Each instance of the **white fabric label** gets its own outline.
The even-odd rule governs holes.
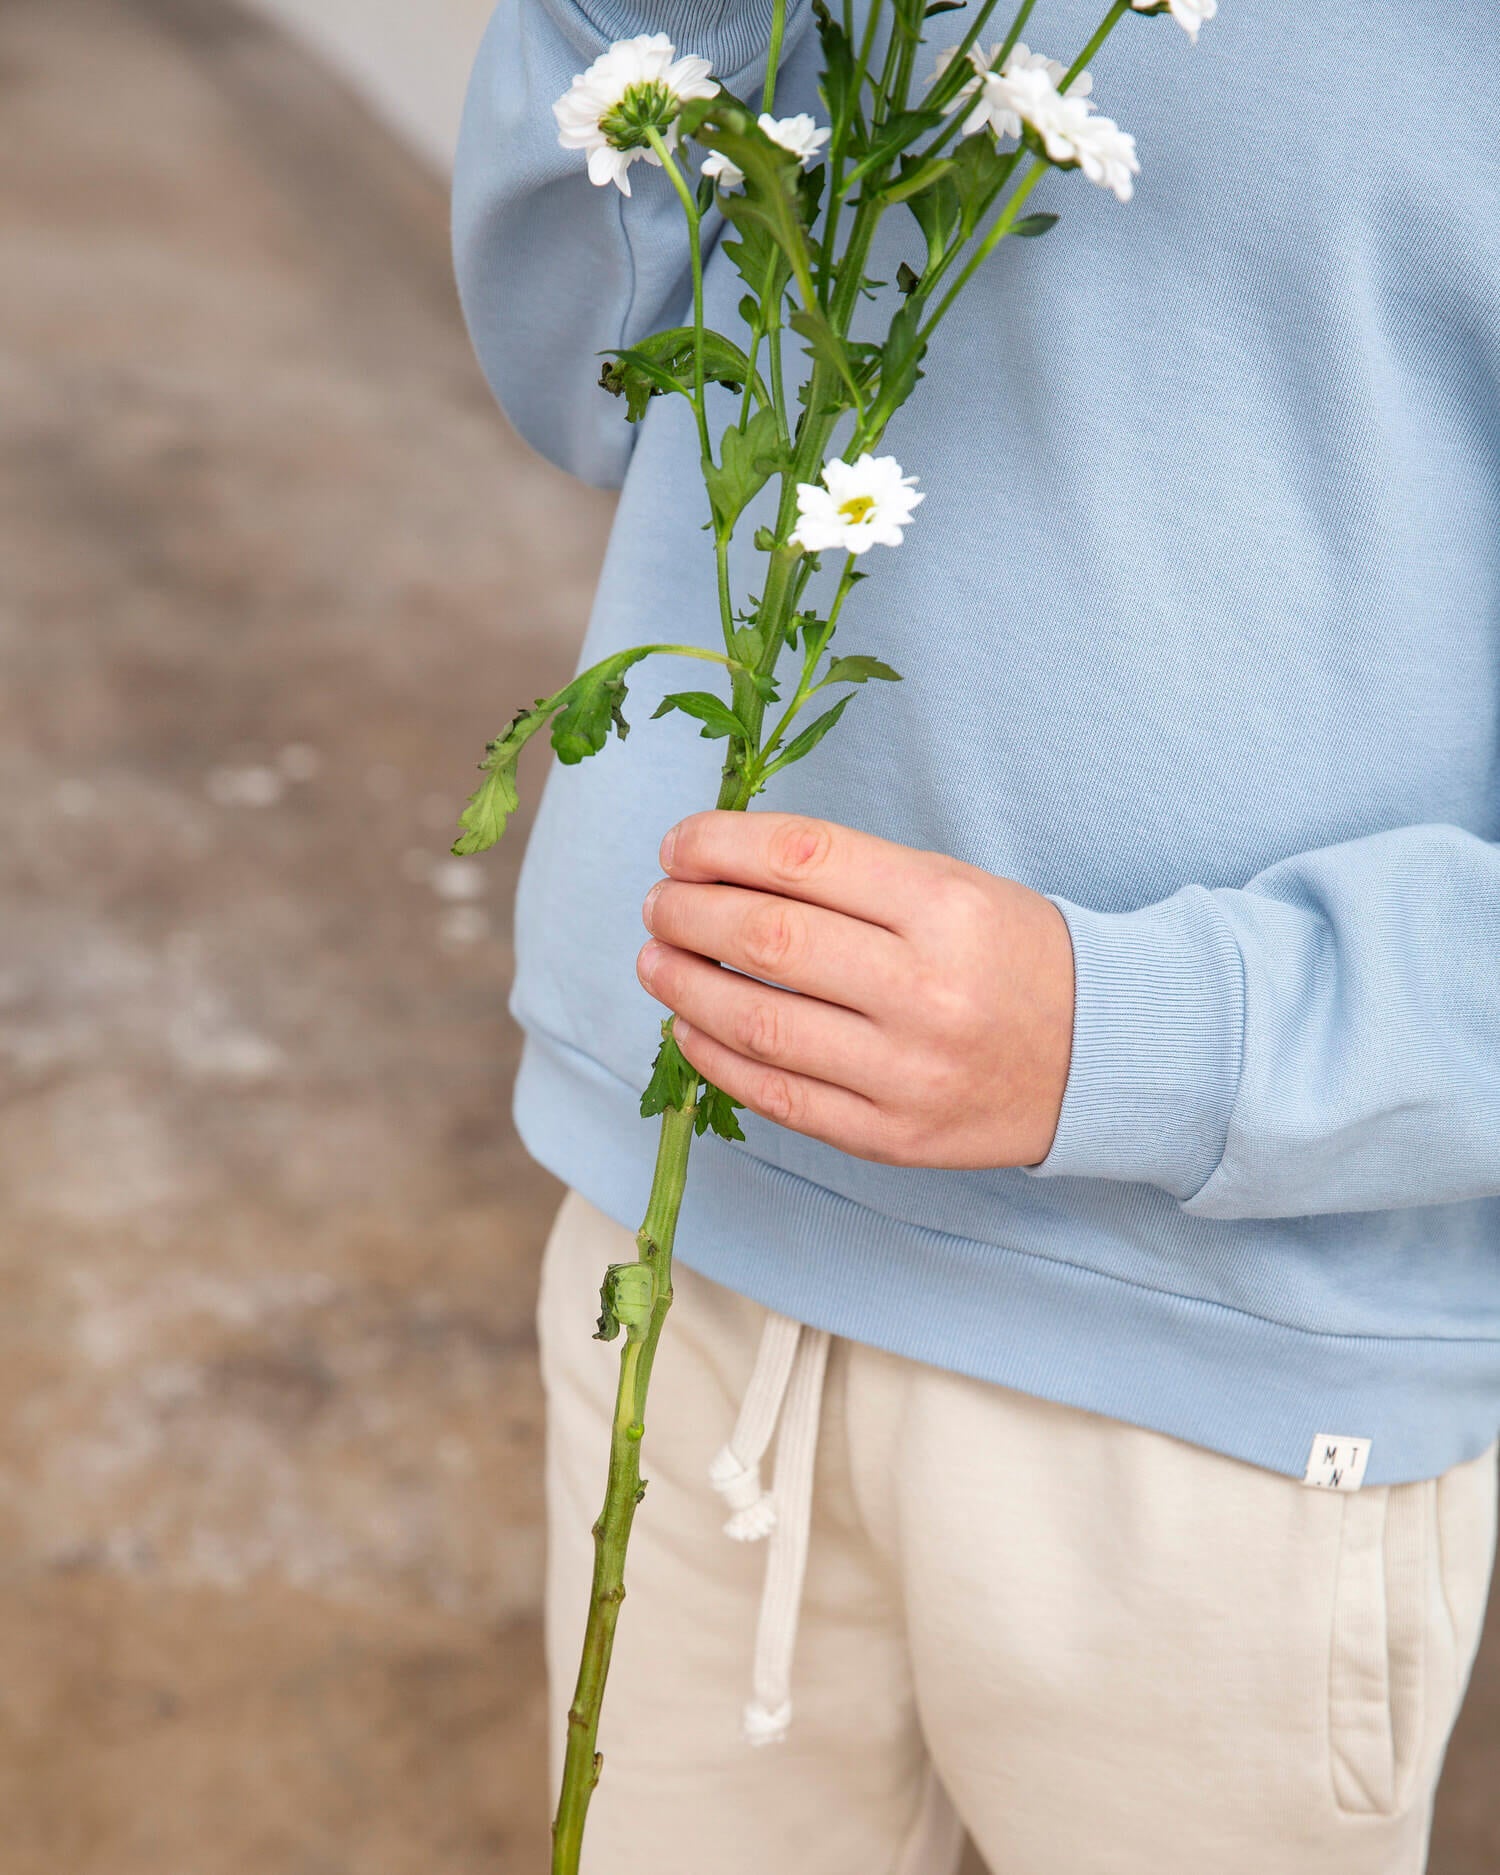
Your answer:
[[[1367,1466],[1371,1440],[1356,1436],[1319,1433],[1314,1437],[1303,1482],[1308,1486],[1353,1492],[1361,1487]]]

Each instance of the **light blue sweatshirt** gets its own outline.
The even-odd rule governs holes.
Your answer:
[[[936,339],[923,382],[885,441],[928,495],[899,550],[876,549],[840,628],[841,647],[886,658],[907,680],[859,691],[839,730],[762,797],[1024,881],[1061,905],[1075,945],[1078,1013],[1057,1141],[1035,1170],[953,1171],[871,1165],[746,1115],[746,1144],[697,1143],[678,1245],[690,1266],[809,1324],[1301,1476],[1317,1434],[1370,1440],[1369,1483],[1431,1476],[1486,1447],[1500,1426],[1500,114],[1500,10],[1463,4],[1226,1],[1195,47],[1168,20],[1127,16],[1094,63],[1095,100],[1136,135],[1144,172],[1129,207],[1074,175],[1045,178],[1031,205],[1062,212],[1047,240],[1006,243]],[[628,202],[557,145],[550,104],[609,40],[659,28],[746,96],[767,42],[770,0],[502,0],[473,77],[454,194],[458,279],[478,354],[511,421],[543,455],[622,497],[583,660],[653,638],[719,644],[705,501],[687,405],[659,398],[638,430],[597,386],[599,355],[688,314],[685,230],[665,177],[637,164]],[[633,974],[660,835],[714,798],[721,752],[686,718],[646,719],[687,668],[656,659],[632,674],[630,741],[549,779],[523,870],[513,1011],[528,1035],[514,1112],[525,1144],[554,1173],[633,1229],[648,1191],[657,1128],[637,1114],[661,1015]],[[1100,0],[1041,0],[1025,35],[1032,49],[1070,58],[1097,20]],[[795,13],[777,109],[816,111],[816,39]],[[915,223],[893,212],[869,268],[884,281],[920,252]],[[733,334],[742,284],[717,251],[708,266],[709,321]],[[502,665],[489,674],[497,729],[520,701]],[[735,571],[743,595],[764,565],[747,545]]]

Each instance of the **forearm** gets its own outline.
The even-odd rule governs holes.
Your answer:
[[[1234,890],[1191,889],[1138,912],[1104,915],[1065,905],[1079,967],[1073,1065],[1057,1138],[1039,1172],[1160,1183],[1194,1214],[1226,1218],[1372,1210],[1462,1200],[1500,1192],[1500,848],[1452,826],[1403,828],[1290,859]]]

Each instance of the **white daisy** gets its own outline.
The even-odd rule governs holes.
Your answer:
[[[831,129],[817,126],[814,119],[806,113],[783,119],[776,119],[763,112],[757,120],[760,128],[772,141],[798,157],[804,170],[811,165],[831,136]],[[720,152],[711,152],[702,165],[702,174],[716,181],[720,188],[727,190],[739,188],[745,179],[742,171]]]
[[[858,556],[874,544],[899,546],[905,529],[925,496],[915,490],[916,476],[904,476],[895,457],[874,458],[866,451],[853,464],[838,458],[827,463],[822,472],[823,486],[802,483],[797,490],[799,522],[790,539],[809,553],[841,549]]]
[[[758,119],[759,128],[774,142],[799,158],[803,169],[809,168],[831,136],[831,128],[818,126],[812,116],[805,113],[782,119],[776,119],[763,112]]]
[[[998,137],[1020,138],[1022,118],[1011,108],[1002,80],[1019,70],[1043,70],[1055,85],[1065,76],[1066,67],[1059,61],[1031,51],[1024,42],[1016,43],[997,73],[993,70],[1001,49],[998,43],[987,53],[975,46],[966,55],[976,74],[959,90],[952,108],[957,109],[978,93],[983,93],[962,127],[962,135],[973,135],[988,127]],[[1086,70],[1075,79],[1067,95],[1086,98],[1092,90],[1092,76]],[[958,48],[951,47],[939,54],[932,82],[940,78],[952,63]]]
[[[702,175],[717,182],[718,186],[726,190],[737,189],[744,183],[744,173],[721,152],[713,151],[706,156],[702,165]]]
[[[1061,166],[1079,166],[1090,181],[1111,190],[1121,202],[1128,201],[1133,193],[1132,177],[1140,172],[1133,138],[1112,120],[1094,115],[1094,104],[1072,91],[1059,93],[1049,70],[1034,64],[1006,74],[993,73],[985,80],[986,108],[991,117],[1002,108],[1011,111],[1040,137],[1048,157]]]
[[[1217,12],[1217,0],[1166,0],[1165,9],[1162,0],[1132,0],[1132,7],[1141,12],[1158,12],[1166,9],[1196,44],[1198,30],[1204,22],[1215,17]]]
[[[670,148],[676,146],[676,116],[684,102],[718,95],[708,59],[678,56],[665,33],[645,34],[611,45],[584,73],[575,76],[567,93],[552,106],[562,147],[587,151],[589,179],[599,187],[614,182],[627,197],[631,192],[627,169],[640,158],[659,166],[659,159],[649,145],[646,131],[656,129]]]
[[[1141,173],[1133,136],[1119,129],[1114,120],[1101,116],[1090,116],[1074,131],[1072,139],[1077,153],[1077,161],[1085,176],[1096,185],[1110,189],[1121,203],[1129,202],[1133,193],[1132,177]]]

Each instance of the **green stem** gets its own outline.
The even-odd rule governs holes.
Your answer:
[[[943,75],[928,92],[926,102],[931,109],[946,109],[967,81],[963,73],[970,51],[978,40],[994,9],[997,0],[986,0],[954,50],[954,56]],[[1036,0],[1023,0],[1001,47],[999,62],[1003,60],[1016,43]],[[924,158],[932,153],[930,148],[922,153]]]
[[[636,1236],[638,1259],[653,1271],[653,1307],[645,1325],[627,1327],[621,1358],[604,1506],[593,1528],[594,1568],[579,1676],[569,1714],[562,1784],[553,1831],[552,1875],[577,1875],[588,1808],[603,1762],[596,1748],[599,1720],[620,1607],[625,1597],[625,1559],[635,1511],[644,1494],[640,1458],[651,1369],[672,1298],[671,1261],[694,1130],[696,1102],[663,1113],[655,1171],[645,1218]]]
[[[729,661],[733,665],[734,635],[733,604],[728,561],[729,535],[721,531],[715,530],[715,550],[718,598],[721,626],[727,651],[731,654]]]
[[[765,740],[751,765],[751,792],[766,772],[768,761],[773,758],[787,730],[807,701],[823,685],[810,682],[816,664],[832,639],[845,601],[854,583],[856,557],[848,553],[837,590],[824,631],[807,644],[802,674],[795,694],[772,733]]]
[[[1010,230],[1016,219],[1017,212],[1050,165],[1042,158],[1037,158],[1006,204],[1004,209],[966,264],[921,332],[922,342],[927,342],[960,293]]]
[[[1068,69],[1058,86],[1059,92],[1065,92],[1086,67],[1108,37],[1113,28],[1130,8],[1130,0],[1115,0],[1099,26]]]
[[[766,77],[763,92],[762,109],[768,114],[773,111],[774,99],[786,19],[786,0],[774,0]]]
[[[658,129],[648,125],[645,134],[679,197],[689,224],[694,324],[694,384],[693,401],[703,461],[710,463],[713,459],[707,419],[706,395],[704,289],[700,216],[694,196]]]

